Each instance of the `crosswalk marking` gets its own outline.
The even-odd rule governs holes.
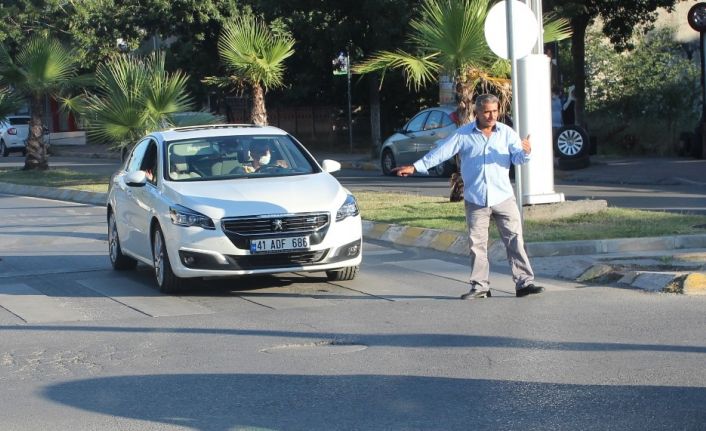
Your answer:
[[[464,265],[446,262],[446,261],[435,259],[422,259],[420,260],[414,260],[394,262],[393,265],[412,270],[459,281],[464,282],[468,282],[470,273],[470,269],[469,265]]]
[[[83,315],[80,311],[67,307],[65,302],[57,298],[49,297],[25,284],[9,284],[7,285],[0,285],[0,306],[6,309],[28,323],[41,323],[63,321],[72,321],[87,320],[87,316]]]
[[[111,298],[115,301],[152,317],[159,317],[204,314],[212,314],[214,311],[190,301],[171,296],[166,296],[148,288],[144,285],[125,278],[102,278],[100,279],[92,279],[78,280],[77,283]]]

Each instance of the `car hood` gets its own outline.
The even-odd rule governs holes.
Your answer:
[[[262,178],[245,178],[214,181],[164,182],[165,194],[173,202],[199,212],[213,219],[264,214],[282,214],[321,211],[335,212],[344,202],[347,192],[334,177],[327,173],[305,175]]]

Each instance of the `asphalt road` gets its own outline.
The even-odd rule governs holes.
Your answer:
[[[493,298],[474,302],[455,299],[467,289],[467,259],[426,250],[365,242],[361,275],[353,281],[330,283],[320,274],[295,274],[202,282],[181,296],[159,295],[146,268],[125,272],[111,271],[108,260],[104,208],[42,199],[0,195],[0,383],[0,428],[10,430],[74,429],[173,430],[280,429],[284,430],[377,429],[394,430],[541,429],[702,430],[706,419],[706,394],[704,310],[706,299],[543,280],[548,292],[537,296],[515,299],[506,266],[496,265],[492,274]]]

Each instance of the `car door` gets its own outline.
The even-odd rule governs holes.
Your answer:
[[[155,206],[155,199],[157,195],[157,183],[162,172],[159,167],[156,142],[151,139],[145,139],[136,145],[126,165],[126,170],[119,176],[116,193],[116,217],[118,221],[118,230],[121,240],[121,245],[125,251],[149,260],[151,256],[150,222]],[[153,179],[148,179],[144,186],[130,186],[125,181],[126,175],[132,172],[151,170]]]
[[[395,142],[397,166],[414,163],[418,158],[417,156],[418,152],[417,148],[418,140],[424,135],[424,125],[429,111],[422,111],[409,121],[402,132],[405,137]]]
[[[423,132],[419,134],[417,141],[416,153],[416,160],[422,157],[436,146],[433,144],[441,137],[437,136],[442,129],[443,116],[445,115],[443,111],[437,110],[430,110],[423,127]]]

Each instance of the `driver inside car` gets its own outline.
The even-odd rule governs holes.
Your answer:
[[[271,152],[269,144],[266,142],[257,142],[250,147],[250,153],[251,159],[250,166],[244,166],[246,173],[260,172],[264,168],[272,167],[273,168],[277,167],[284,168],[288,168],[288,163],[284,160],[277,160],[273,163],[271,159]]]

